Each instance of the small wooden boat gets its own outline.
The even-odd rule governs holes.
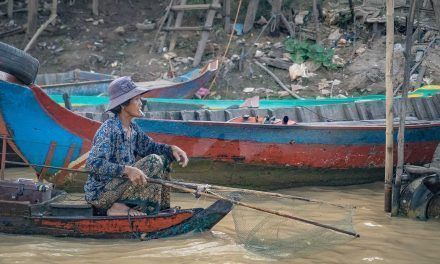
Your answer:
[[[52,95],[61,95],[66,93],[70,96],[96,96],[107,93],[109,83],[114,80],[117,76],[103,74],[93,73],[77,70],[64,73],[46,74],[38,75],[35,83],[43,88],[46,93]],[[213,77],[218,68],[218,62],[216,59],[200,69],[195,69],[183,75],[170,80],[162,80],[147,82],[139,82],[135,84],[151,90],[145,94],[145,98],[154,98],[158,97],[169,98],[189,98],[193,96],[195,92]]]
[[[135,120],[142,129],[157,141],[181,146],[192,158],[190,166],[177,172],[176,177],[191,181],[205,182],[222,185],[250,186],[262,189],[315,184],[339,185],[369,182],[383,178],[383,171],[385,152],[385,107],[383,101],[367,101],[346,104],[270,109],[250,109],[206,110],[147,113],[147,118]],[[25,86],[9,81],[0,81],[0,112],[12,142],[10,142],[25,160],[33,164],[41,164],[63,167],[77,168],[84,164],[95,132],[100,127],[100,122],[83,117],[62,107],[52,100],[37,86]],[[411,98],[406,133],[406,152],[405,161],[416,165],[430,162],[440,140],[440,94],[430,98]],[[269,116],[263,123],[255,123],[247,121],[239,123],[227,121],[246,115],[262,118]],[[57,169],[35,168],[42,178],[56,173]],[[91,113],[90,118],[104,121],[109,115]],[[62,173],[56,178],[62,185],[69,177]],[[400,101],[396,100],[394,110],[397,117]],[[280,124],[273,124],[278,118],[285,122]],[[295,120],[296,124],[290,124],[288,120]],[[394,133],[397,138],[397,128]]]
[[[156,215],[146,216],[99,216],[95,215],[91,206],[85,202],[65,201],[65,192],[53,190],[49,186],[42,188],[34,183],[12,182],[0,181],[1,198],[0,203],[0,232],[5,233],[33,235],[44,235],[70,237],[97,238],[108,238],[125,239],[132,238],[145,240],[170,237],[193,232],[201,232],[209,230],[231,211],[233,205],[227,201],[217,201],[205,209],[201,208],[179,209],[163,211]],[[47,198],[35,201],[35,197]]]

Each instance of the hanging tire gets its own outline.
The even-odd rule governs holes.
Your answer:
[[[37,75],[39,67],[39,61],[27,53],[21,50],[7,44],[0,42],[0,71],[2,71],[10,74],[17,78],[18,80],[27,85],[33,83]]]

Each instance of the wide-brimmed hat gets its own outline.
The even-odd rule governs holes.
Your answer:
[[[142,94],[150,90],[149,89],[140,87],[135,84],[129,76],[124,76],[116,79],[110,83],[108,90],[110,101],[106,111],[109,111],[120,105],[126,101],[134,97]]]

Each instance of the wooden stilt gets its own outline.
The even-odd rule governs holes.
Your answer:
[[[183,10],[177,12],[176,19],[174,26],[176,27],[180,27],[182,23],[184,12]],[[177,38],[177,35],[174,31],[172,34],[171,32],[171,37],[169,47],[169,51],[170,51],[174,50]],[[187,0],[180,0],[180,5],[182,6],[186,5]]]
[[[27,25],[28,25],[26,34],[28,38],[31,38],[34,34],[37,28],[37,20],[38,4],[38,0],[28,0],[28,10]]]
[[[99,4],[99,0],[93,0],[92,5],[92,12],[94,16],[98,16],[99,14],[99,8],[98,10]]]
[[[274,19],[272,19],[272,23],[270,31],[270,35],[273,36],[279,36],[279,27],[281,10],[282,4],[282,0],[273,0],[272,3],[272,10],[271,12]]]
[[[314,18],[316,39],[316,43],[320,44],[321,42],[321,40],[319,30],[319,16],[317,0],[313,0],[313,12]]]
[[[436,17],[437,25],[437,29],[440,30],[440,1],[436,0],[431,0],[431,1],[434,11]]]
[[[1,169],[0,175],[0,179],[3,180],[4,180],[4,173],[5,167],[6,155],[7,137],[7,135],[2,135],[2,151],[1,160],[1,164],[0,171]]]
[[[231,6],[231,0],[224,0],[224,12],[225,18],[224,16],[225,28],[225,33],[228,34],[231,32],[231,22],[230,18]]]
[[[393,80],[392,69],[393,56],[394,38],[394,0],[386,0],[386,16],[387,20],[386,27],[386,68],[385,72],[386,82],[385,80],[386,88],[386,142],[385,165],[384,200],[384,212],[391,212],[392,181],[393,173],[393,100],[393,85],[392,78]]]
[[[68,93],[63,93],[63,97],[62,95],[64,103],[66,109],[71,110],[72,110],[72,104],[71,106],[70,95],[69,97]]]
[[[253,28],[253,24],[254,24],[257,11],[258,10],[259,0],[250,0],[248,5],[247,10],[245,21],[243,28],[243,32],[246,33],[247,33]]]
[[[8,18],[11,19],[13,18],[13,10],[14,0],[8,0],[8,6],[7,8]]]
[[[196,53],[194,57],[193,66],[194,67],[198,66],[201,61],[202,56],[204,51],[209,37],[210,31],[206,30],[202,32],[200,42],[199,40],[198,45]],[[216,9],[211,8],[208,12],[204,26],[206,27],[204,28],[211,28],[215,15],[217,11]],[[211,5],[215,6],[219,5],[219,0],[213,0]]]

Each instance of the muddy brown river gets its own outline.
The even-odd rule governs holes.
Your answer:
[[[440,263],[440,221],[436,220],[425,222],[401,218],[392,218],[383,212],[383,183],[378,182],[373,184],[339,187],[307,187],[278,190],[282,193],[297,195],[343,204],[350,204],[356,206],[353,219],[353,227],[362,236],[345,243],[318,250],[312,253],[279,259],[257,254],[248,250],[237,241],[233,220],[230,214],[214,227],[212,231],[199,234],[190,234],[174,238],[149,241],[125,240],[105,240],[89,239],[57,238],[42,236],[28,236],[0,234],[0,263],[128,263],[132,264],[139,263],[263,263],[271,262],[290,263]],[[172,197],[173,203],[186,207],[206,206],[210,201],[204,200],[196,200],[190,195],[176,192]]]

